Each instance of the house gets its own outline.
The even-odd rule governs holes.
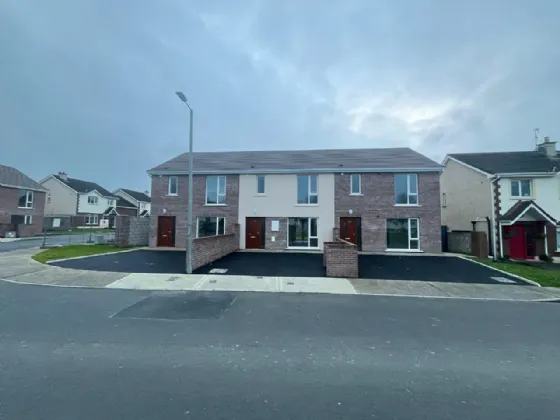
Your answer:
[[[408,148],[386,149],[303,150],[295,151],[203,152],[194,154],[193,198],[193,227],[196,238],[239,233],[239,249],[296,250],[322,250],[325,243],[338,236],[355,243],[363,252],[384,251],[441,252],[441,232],[439,179],[443,166]],[[182,154],[148,171],[152,180],[152,212],[150,238],[150,246],[173,246],[184,248],[186,243],[188,184],[188,154]]]
[[[130,215],[144,217],[149,217],[151,210],[151,199],[147,192],[141,192],[123,188],[119,188],[113,192],[113,195],[121,198],[125,201],[122,201],[120,206],[118,201],[117,204],[117,211],[119,207],[123,207],[125,207],[132,203],[132,207],[136,209],[136,214],[127,214]]]
[[[45,227],[63,228],[68,227],[99,226],[101,220],[106,219],[106,212],[110,209],[116,206],[117,198],[107,190],[96,183],[68,177],[66,173],[60,171],[59,173],[50,175],[40,181],[41,185],[48,190],[47,198],[45,208],[45,216],[49,219]]]
[[[442,206],[442,223],[451,231],[466,231],[475,230],[488,232],[490,253],[518,259],[534,258],[544,254],[558,254],[558,220],[560,220],[560,162],[555,143],[546,136],[544,142],[538,145],[535,151],[449,154],[444,161],[445,169],[441,178]]]
[[[11,231],[16,231],[19,237],[39,235],[42,232],[45,203],[46,189],[38,183],[27,176],[15,168],[8,166],[0,165],[0,237],[4,237],[5,233]]]

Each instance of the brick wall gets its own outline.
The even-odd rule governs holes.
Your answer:
[[[471,231],[452,231],[448,233],[448,251],[450,252],[470,254],[471,252]]]
[[[391,218],[420,218],[420,247],[423,252],[441,252],[441,218],[439,173],[418,173],[419,206],[395,206],[394,187],[394,173],[366,173],[361,176],[362,196],[350,196],[350,175],[335,174],[335,227],[340,226],[340,217],[350,216],[355,217],[361,217],[362,235],[362,250],[368,252],[381,252],[386,250],[386,219]],[[353,214],[348,214],[351,209]]]
[[[358,250],[356,245],[343,241],[339,240],[335,242],[324,242],[324,263],[326,270],[326,277],[357,278],[359,273],[358,264]]]
[[[149,218],[142,217],[117,216],[117,222],[115,232],[115,241],[118,246],[144,246],[148,245],[149,237],[150,222]]]
[[[287,246],[287,227],[288,219],[285,217],[267,217],[265,223],[265,249],[270,250],[286,250]],[[279,231],[272,231],[272,221],[279,221]],[[274,235],[275,241],[271,241]]]
[[[231,234],[207,237],[193,239],[193,254],[192,265],[194,270],[219,259],[238,250],[239,246],[238,233],[231,233]]]
[[[152,196],[149,243],[151,247],[157,247],[157,230],[158,216],[175,216],[175,247],[186,248],[188,189],[188,176],[184,175],[178,176],[178,196],[167,196],[169,176],[162,176],[154,175],[152,179],[151,192]],[[206,182],[206,176],[196,174],[193,178],[193,236],[196,237],[196,217],[226,217],[226,234],[235,233],[235,227],[238,222],[239,194],[239,175],[226,175],[226,206],[205,206]]]
[[[10,224],[12,215],[18,215],[23,216],[28,215],[32,216],[32,225],[27,225],[21,229],[22,235],[29,236],[34,236],[40,234],[43,229],[43,223],[46,193],[34,191],[33,208],[29,209],[22,209],[18,208],[19,195],[20,190],[16,188],[10,188],[0,187],[0,223],[5,224]]]

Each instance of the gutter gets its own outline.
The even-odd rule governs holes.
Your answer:
[[[26,190],[31,191],[48,193],[48,189],[31,188],[29,187],[20,186],[8,184],[0,183],[0,187],[1,187]]]

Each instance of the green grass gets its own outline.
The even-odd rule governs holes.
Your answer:
[[[491,260],[487,260],[474,258],[473,259],[483,264],[505,271],[509,273],[518,275],[538,283],[542,286],[549,287],[560,287],[560,271],[547,270],[537,267],[529,266],[513,262],[495,262]]]
[[[36,261],[43,263],[53,260],[76,257],[108,253],[109,252],[116,252],[124,250],[128,248],[119,247],[112,245],[70,245],[61,247],[46,249],[31,257]]]

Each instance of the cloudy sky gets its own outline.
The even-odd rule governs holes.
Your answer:
[[[183,90],[195,109],[195,151],[409,146],[439,161],[449,152],[532,149],[534,128],[539,126],[542,135],[560,138],[560,3],[556,0],[469,0],[347,0],[329,3],[323,0],[127,0],[0,0],[0,163],[15,166],[37,180],[57,171],[66,171],[69,176],[98,182],[109,189],[120,187],[143,189],[150,187],[146,170],[186,150],[188,131],[188,111],[173,92]]]

